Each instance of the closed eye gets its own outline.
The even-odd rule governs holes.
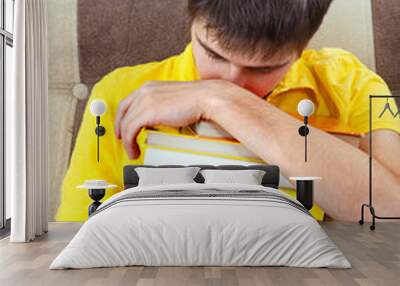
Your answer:
[[[254,68],[248,67],[247,70],[252,73],[261,74],[266,74],[271,73],[281,68],[286,65],[287,64],[277,67],[258,68]],[[206,53],[208,57],[215,61],[222,62],[227,62],[227,60],[219,55],[205,49]]]
[[[205,50],[208,57],[212,59],[217,61],[226,62],[226,60],[222,57],[218,55],[207,50]]]
[[[289,62],[283,64],[278,66],[266,67],[254,68],[248,67],[248,69],[250,72],[257,73],[265,74],[272,73],[283,68],[289,64]]]

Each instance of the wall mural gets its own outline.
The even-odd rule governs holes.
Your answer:
[[[106,193],[105,198],[122,190],[122,164],[189,164],[195,162],[206,164],[234,164],[267,163],[259,155],[241,145],[235,145],[233,154],[227,146],[236,140],[234,136],[220,126],[204,122],[174,129],[164,125],[143,129],[136,140],[142,155],[136,160],[129,160],[126,150],[114,136],[114,121],[120,101],[129,95],[126,90],[138,90],[146,81],[155,80],[169,81],[173,80],[186,81],[195,79],[196,54],[192,55],[190,27],[186,11],[187,0],[145,1],[120,0],[118,6],[107,0],[48,0],[49,71],[50,195],[49,219],[81,221],[87,219],[87,207],[92,203],[87,193],[76,188],[87,180],[103,180],[118,187]],[[315,64],[313,72],[304,67],[292,75],[297,88],[289,89],[281,88],[264,96],[267,101],[298,120],[299,124],[293,132],[294,140],[302,140],[299,152],[304,153],[304,141],[299,138],[297,129],[302,125],[303,118],[296,109],[299,102],[305,99],[311,100],[315,105],[315,112],[308,120],[308,125],[322,130],[357,148],[362,136],[368,131],[368,94],[354,96],[357,100],[351,102],[347,92],[338,93],[343,86],[351,86],[359,80],[350,76],[341,76],[340,80],[352,79],[338,88],[334,85],[318,85],[324,80],[328,81],[334,70],[329,66]],[[334,1],[321,27],[309,45],[305,57],[311,58],[326,53],[335,52],[347,57],[353,68],[375,79],[375,61],[371,6],[369,1],[343,1]],[[164,60],[174,55],[180,55],[182,70],[178,76],[169,70],[141,77],[136,73],[132,76],[131,87],[120,82],[108,87],[103,79],[118,68],[135,66]],[[400,119],[400,113],[394,100],[389,98],[374,105],[374,119],[400,133],[400,126],[391,119]],[[95,136],[96,118],[89,112],[87,107],[93,97],[112,99],[106,102],[107,112],[101,117],[101,123],[107,130],[103,136]],[[290,195],[294,195],[295,183],[289,177],[305,174],[302,170],[287,171],[291,168],[279,163],[282,168],[279,186]],[[314,141],[316,133],[311,131],[306,138],[309,158],[300,157],[303,164],[316,164],[312,156],[320,151],[319,142]],[[310,212],[320,221],[329,215],[316,203]],[[382,79],[378,79],[381,93],[389,95],[390,91]],[[210,156],[210,143],[213,148],[219,148],[214,157]],[[318,80],[307,81],[306,75],[320,76]],[[340,47],[337,49],[312,52],[325,47]],[[79,168],[91,167],[85,177]],[[325,182],[323,178],[315,186],[316,192]],[[65,180],[68,169],[73,169],[75,173]],[[342,70],[343,74],[356,75],[347,70]],[[326,164],[321,160],[321,168],[327,168]],[[343,178],[344,182],[351,180],[350,176]],[[60,213],[62,202],[67,203]],[[208,137],[219,137],[217,141]],[[92,142],[95,147],[90,149]]]

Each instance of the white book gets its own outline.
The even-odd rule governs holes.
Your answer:
[[[164,132],[147,130],[146,146],[147,145],[184,150],[195,152],[200,152],[218,155],[251,158],[256,160],[260,160],[260,158],[237,141],[231,140],[224,140],[220,138],[203,138],[198,136],[184,135],[180,134],[176,135]]]

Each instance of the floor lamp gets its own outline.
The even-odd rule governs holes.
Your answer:
[[[369,98],[369,204],[364,203],[361,207],[361,218],[359,222],[361,226],[364,222],[364,209],[365,207],[369,208],[370,212],[372,216],[372,225],[370,225],[370,229],[373,230],[375,229],[375,219],[400,219],[400,217],[384,217],[376,215],[375,208],[374,210],[372,199],[372,100],[375,98],[380,98],[378,99],[386,98],[387,102],[385,105],[384,109],[381,113],[379,117],[383,115],[386,110],[388,110],[394,118],[399,117],[400,121],[400,111],[394,113],[390,108],[388,101],[389,98],[400,98],[400,96],[376,95],[370,95]]]

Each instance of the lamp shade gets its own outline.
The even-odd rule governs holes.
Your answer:
[[[300,101],[297,108],[299,114],[303,116],[309,116],[313,114],[314,112],[314,105],[312,101],[307,99],[304,99]]]
[[[95,116],[99,116],[103,115],[106,111],[106,105],[104,101],[96,99],[97,100],[93,100],[90,105],[90,112]]]

